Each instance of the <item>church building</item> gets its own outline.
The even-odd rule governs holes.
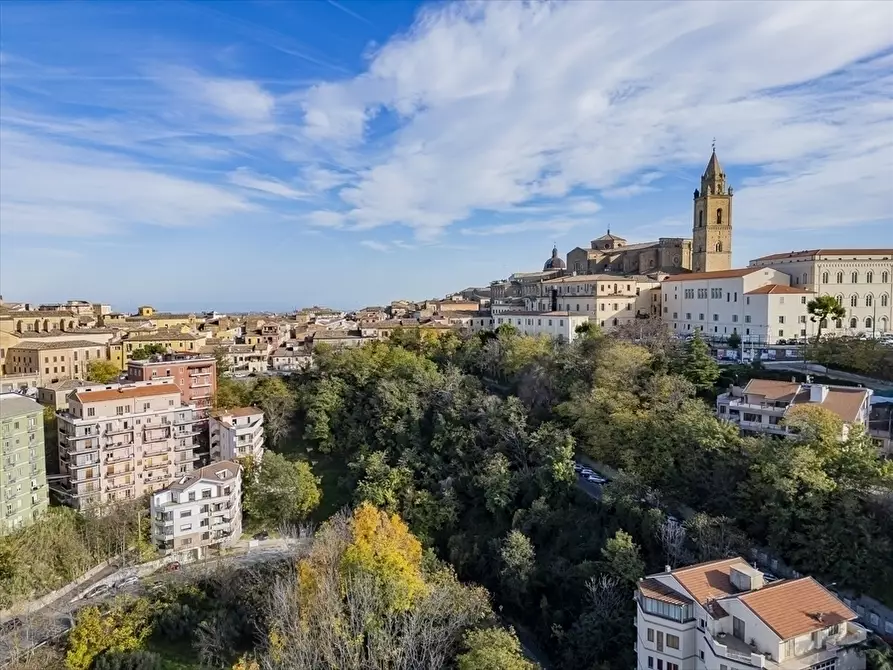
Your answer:
[[[655,273],[678,274],[690,271],[700,272],[731,269],[732,235],[732,188],[727,186],[726,178],[714,149],[701,180],[700,187],[694,191],[692,239],[680,238],[661,238],[656,241],[629,244],[627,240],[608,231],[590,242],[590,248],[577,247],[567,254],[566,271],[577,274],[606,274],[645,275]]]

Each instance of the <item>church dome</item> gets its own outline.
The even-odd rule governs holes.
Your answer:
[[[564,270],[566,267],[565,263],[558,255],[557,247],[553,247],[552,254],[550,258],[544,263],[544,271],[553,270]]]

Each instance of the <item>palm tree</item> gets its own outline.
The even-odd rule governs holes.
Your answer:
[[[846,310],[835,297],[824,295],[811,300],[807,305],[807,310],[811,317],[812,322],[818,321],[818,328],[816,338],[816,344],[820,341],[821,334],[824,326],[829,319],[838,320],[845,318],[846,314]]]

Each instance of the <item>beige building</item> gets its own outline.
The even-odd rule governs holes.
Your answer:
[[[75,391],[82,388],[90,386],[95,387],[97,383],[74,379],[69,379],[48,384],[37,389],[37,401],[44,406],[51,407],[56,411],[68,409],[68,396]]]
[[[581,325],[589,322],[591,318],[584,313],[574,313],[566,311],[553,311],[537,312],[515,312],[493,317],[495,324],[484,329],[486,330],[497,329],[502,325],[512,325],[521,335],[538,336],[545,336],[567,342],[573,342],[578,336],[576,329]]]
[[[206,466],[178,479],[165,489],[153,493],[150,502],[150,514],[152,521],[152,540],[155,547],[165,553],[183,553],[199,559],[207,548],[224,548],[238,541],[242,532],[241,493],[242,485],[242,468],[237,462],[223,461]]]
[[[732,188],[728,186],[725,176],[714,149],[700,181],[700,188],[694,191],[692,239],[678,238],[661,238],[656,241],[629,244],[627,240],[608,231],[605,235],[592,240],[589,248],[577,247],[567,254],[566,271],[576,274],[606,274],[643,275],[661,272],[676,274],[691,270],[698,272],[731,269],[732,235]]]
[[[69,410],[57,412],[60,471],[65,477],[62,491],[69,503],[77,509],[138,497],[166,486],[176,477],[188,474],[193,470],[196,446],[200,444],[195,407],[182,404],[180,389],[169,378],[154,381],[123,384],[94,385],[77,390],[68,397]]]
[[[72,331],[78,329],[78,315],[70,311],[46,310],[11,311],[3,309],[0,313],[0,331],[11,333],[25,334],[39,332],[62,331]]]
[[[792,408],[800,406],[819,406],[837,415],[844,423],[842,438],[845,438],[850,426],[855,425],[867,426],[870,414],[872,390],[860,387],[834,386],[812,383],[789,382],[777,380],[751,379],[743,389],[735,386],[717,398],[716,404],[718,417],[738,425],[743,431],[788,436],[792,434],[783,421]]]
[[[32,523],[45,511],[48,505],[48,492],[45,466],[43,408],[33,400],[14,394],[2,393],[0,397],[0,537]]]
[[[56,341],[40,340],[23,340],[7,351],[6,368],[10,374],[38,374],[41,387],[64,379],[82,379],[86,378],[90,361],[108,360],[107,346],[86,340]]]
[[[264,412],[257,407],[240,407],[212,414],[209,423],[211,454],[211,460],[237,460],[251,456],[257,463],[262,460],[264,449]]]
[[[750,268],[676,275],[665,278],[662,284],[662,318],[671,330],[678,335],[687,335],[698,331],[707,339],[724,340],[734,333],[738,334],[744,342],[770,344],[781,341],[796,340],[813,335],[815,325],[808,319],[807,304],[813,294],[807,288],[789,286],[790,276],[771,268]]]
[[[660,282],[647,276],[589,275],[577,275],[546,280],[540,284],[540,295],[527,300],[529,308],[534,311],[565,311],[586,315],[606,330],[638,318],[660,318]]]
[[[867,638],[867,630],[855,622],[858,615],[811,577],[779,581],[766,586],[763,575],[741,558],[730,558],[657,573],[640,580],[635,591],[637,670],[863,670],[866,662],[860,646]]]
[[[893,248],[879,249],[817,249],[768,255],[751,261],[750,267],[769,267],[788,274],[791,278],[791,285],[807,289],[818,295],[835,296],[847,312],[846,318],[827,325],[828,334],[868,334],[889,333],[893,327]]]
[[[294,372],[308,369],[312,363],[312,355],[310,351],[306,349],[303,342],[299,344],[291,346],[284,346],[277,349],[271,354],[270,359],[272,369],[276,371],[289,372]]]

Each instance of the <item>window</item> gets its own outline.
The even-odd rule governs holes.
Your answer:
[[[718,314],[713,314],[713,321],[715,322],[719,320],[718,318]]]
[[[657,660],[657,670],[663,670],[663,660],[659,658]]]
[[[829,273],[827,272],[823,272],[821,276],[822,276],[822,282],[825,283],[829,283]]]
[[[722,225],[723,212],[722,208],[718,208],[716,212],[716,224],[718,225]]]
[[[185,510],[180,512],[180,517],[182,518],[191,516],[192,512],[191,510]]]
[[[779,316],[778,319],[778,323],[780,324],[784,324],[785,322],[785,317],[783,316]]]
[[[866,275],[866,283],[873,283],[873,272],[869,271]]]
[[[691,320],[691,313],[686,313],[686,320]]]
[[[88,417],[92,417],[95,416],[95,408],[91,407],[87,408],[87,415]]]
[[[854,317],[850,319],[849,326],[852,330],[853,329],[857,328],[857,319]]]
[[[714,299],[721,299],[723,295],[723,292],[721,288],[717,289],[718,288],[715,288],[711,289],[711,298]]]
[[[699,313],[699,321],[704,321],[704,315],[703,313]]]
[[[188,493],[188,500],[191,501],[195,501],[196,499],[196,493],[193,491]]]
[[[668,648],[675,649],[680,649],[680,641],[678,636],[670,634],[667,634],[666,639],[666,644]]]
[[[843,283],[843,272],[838,272],[836,276],[836,281],[838,284]]]
[[[649,628],[647,630],[647,641],[653,643],[655,639],[654,630],[655,629]]]
[[[732,322],[738,322],[738,315],[733,315],[732,318]]]
[[[679,670],[679,665],[671,662],[667,662],[666,666],[666,670]]]
[[[124,413],[124,406],[117,406],[116,409],[116,414],[119,415],[123,415]]]
[[[883,294],[880,298],[880,303],[881,307],[887,307],[888,305],[888,298],[887,294]]]
[[[678,319],[678,314],[677,312],[673,312],[673,318],[674,320]]]
[[[805,315],[801,315],[798,319],[799,323],[804,324],[806,323],[806,317]]]
[[[889,281],[889,273],[885,271],[883,273],[882,271],[881,279],[882,283],[887,284]]]
[[[872,318],[870,317],[866,317],[865,320],[865,328],[867,329],[871,329],[873,324]]]
[[[873,297],[871,294],[867,294],[865,298],[865,306],[868,307],[872,307]]]
[[[631,303],[627,303],[626,308],[627,311],[631,311]]]
[[[857,307],[858,303],[858,296],[854,294],[850,297],[850,301],[851,307]]]
[[[648,656],[647,663],[647,667],[650,669],[654,668],[654,659],[652,656]]]
[[[855,271],[851,273],[851,283],[858,283],[858,272],[855,272]]]
[[[699,658],[703,661],[705,658],[705,652],[702,650],[700,650],[699,653]]]
[[[703,227],[703,211],[699,211],[698,214],[698,227]]]
[[[784,331],[783,329],[779,329],[778,332],[778,337],[784,337]]]

